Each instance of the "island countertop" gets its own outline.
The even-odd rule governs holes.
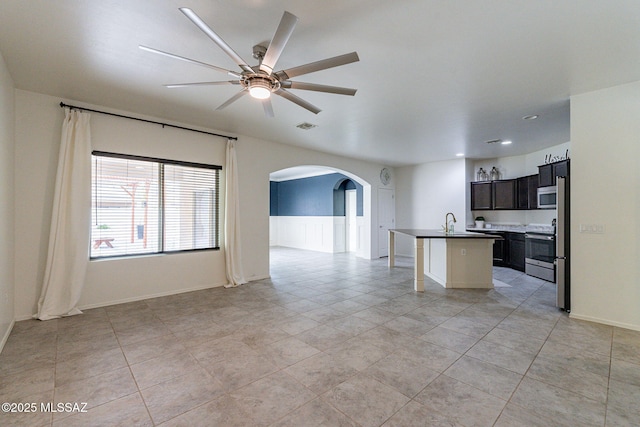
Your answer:
[[[466,232],[445,233],[444,230],[430,229],[388,229],[388,262],[389,268],[393,268],[395,264],[395,241],[396,235],[403,234],[414,239],[414,290],[418,292],[425,292],[424,279],[425,275],[446,288],[472,288],[493,289],[493,246],[496,240],[504,240],[501,236],[493,234]]]
[[[485,233],[467,232],[457,232],[449,234],[444,232],[443,230],[431,229],[389,229],[390,232],[403,234],[421,239],[448,239],[452,238],[457,239],[487,239],[502,240],[502,237]]]

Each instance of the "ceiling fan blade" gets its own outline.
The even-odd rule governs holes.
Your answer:
[[[253,73],[252,68],[217,34],[190,8],[183,7],[178,9],[222,49],[226,54],[230,56],[243,71]]]
[[[261,101],[263,106],[264,112],[266,117],[271,118],[275,117],[274,116],[274,112],[272,104],[270,98],[268,98]]]
[[[195,86],[221,85],[236,85],[240,84],[240,80],[234,80],[232,81],[225,81],[203,82],[184,83],[174,84],[167,84],[163,86],[170,88],[188,87]]]
[[[299,66],[276,72],[275,75],[281,80],[286,80],[298,76],[347,64],[359,61],[359,58],[356,52],[350,53],[330,58]]]
[[[236,72],[195,60],[173,54],[146,46],[140,45],[139,46],[140,49],[149,52],[154,53],[165,56],[171,58],[176,59],[198,65],[213,69],[227,74],[233,77],[240,78],[243,76]]]
[[[337,94],[354,96],[357,91],[357,89],[323,85],[318,84],[310,83],[287,81],[281,82],[281,87],[288,89],[294,89],[315,91],[329,93]]]
[[[260,69],[270,75],[283,50],[295,28],[298,18],[294,15],[286,11],[285,10],[278,27],[271,41],[263,59],[260,65]]]
[[[322,111],[313,105],[293,94],[289,92],[284,89],[280,88],[280,89],[274,92],[276,94],[310,111],[315,114],[317,114]]]
[[[221,105],[220,106],[215,109],[217,110],[221,110],[225,108],[243,96],[248,92],[246,88],[241,91],[237,93]]]

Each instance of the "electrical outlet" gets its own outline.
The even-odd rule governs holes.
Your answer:
[[[605,226],[602,224],[580,224],[580,225],[579,229],[580,233],[595,234],[603,234],[605,230]]]
[[[467,250],[466,252],[466,248],[462,248],[461,250],[461,254],[462,256],[466,256]]]

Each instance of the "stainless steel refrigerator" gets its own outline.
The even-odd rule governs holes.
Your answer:
[[[555,259],[556,273],[556,285],[557,289],[556,304],[559,308],[569,312],[571,307],[570,292],[571,288],[570,283],[570,229],[569,178],[567,173],[567,177],[557,177],[557,193],[556,208],[557,212],[556,227],[556,255]]]

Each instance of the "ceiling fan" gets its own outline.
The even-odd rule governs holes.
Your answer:
[[[294,29],[298,19],[295,15],[285,11],[271,41],[268,46],[257,45],[253,47],[253,57],[258,60],[258,65],[250,66],[217,34],[191,9],[187,8],[178,9],[235,61],[242,71],[237,72],[149,47],[140,45],[139,49],[210,68],[236,78],[236,80],[172,84],[164,85],[169,88],[212,85],[241,85],[243,89],[221,105],[216,110],[222,110],[249,92],[252,97],[261,100],[266,117],[273,117],[274,113],[270,98],[271,93],[280,96],[316,114],[320,112],[319,108],[291,93],[288,89],[298,89],[345,95],[355,95],[356,89],[300,82],[291,81],[290,78],[359,61],[358,54],[354,52],[279,71],[274,72],[274,68],[280,56]]]

